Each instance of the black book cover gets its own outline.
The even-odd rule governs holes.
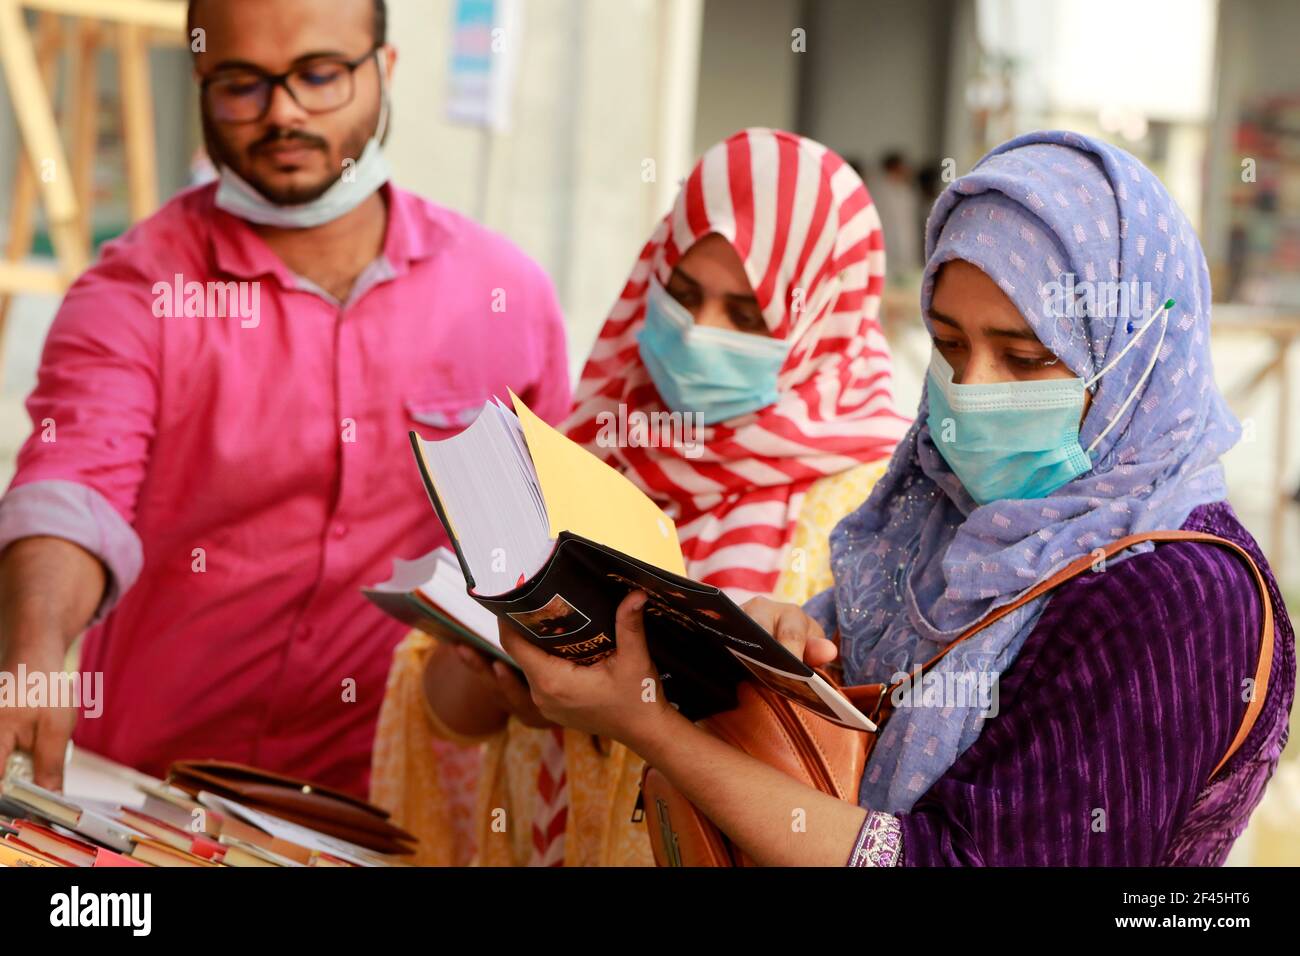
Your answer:
[[[653,566],[583,536],[562,530],[547,561],[533,576],[506,593],[487,596],[474,592],[474,578],[418,449],[419,436],[411,432],[412,445],[430,500],[450,539],[472,597],[541,649],[579,664],[591,664],[615,650],[615,616],[618,605],[631,590],[642,589],[649,595],[644,612],[648,648],[668,700],[692,721],[735,708],[738,682],[750,676],[837,723],[846,723],[806,682],[818,677],[720,590]]]

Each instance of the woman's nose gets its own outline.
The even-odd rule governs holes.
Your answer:
[[[953,380],[955,384],[968,385],[990,384],[1003,380],[996,365],[991,356],[978,353],[973,353],[963,362],[959,368],[955,367]]]
[[[710,295],[704,297],[702,302],[691,311],[696,324],[700,326],[708,326],[720,328],[728,328],[732,325],[726,310],[722,297]]]

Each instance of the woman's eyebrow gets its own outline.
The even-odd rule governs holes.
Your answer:
[[[697,290],[702,288],[701,283],[678,265],[674,269],[669,281],[671,282],[674,277],[679,277],[689,283]],[[724,298],[744,304],[757,304],[756,294],[750,293],[725,293]]]
[[[1003,329],[993,328],[984,330],[985,334],[991,337],[1009,338],[1031,342],[1046,348],[1038,337],[1031,330],[1025,329]]]
[[[670,284],[674,278],[680,278],[697,289],[700,289],[700,283],[679,266],[675,266],[669,280]]]
[[[1042,346],[1041,340],[1030,329],[1012,328],[985,328],[981,330],[986,336],[1002,338],[1010,338],[1030,342]],[[962,326],[949,316],[931,309],[930,316],[933,321],[962,331]]]

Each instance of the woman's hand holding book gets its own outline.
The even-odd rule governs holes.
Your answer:
[[[647,651],[643,615],[646,593],[632,590],[619,605],[616,614],[616,651],[594,663],[582,665],[548,654],[518,634],[516,630],[502,622],[500,632],[502,645],[527,674],[532,699],[542,715],[560,725],[617,740],[634,748],[637,735],[660,723],[660,717],[677,715],[662,693],[656,670]]]
[[[770,600],[764,597],[754,597],[743,605],[743,610],[782,644],[789,651],[809,666],[814,668],[826,666],[837,657],[838,649],[834,642],[828,639],[820,625],[805,613],[799,605]]]
[[[467,737],[479,737],[500,731],[511,714],[532,728],[553,726],[538,710],[525,686],[504,664],[489,660],[486,656],[465,645],[443,641],[430,657],[424,676],[425,693],[439,720],[453,733]]]

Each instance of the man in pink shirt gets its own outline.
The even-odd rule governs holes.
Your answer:
[[[102,715],[78,721],[73,739],[96,752],[156,774],[182,757],[214,757],[249,763],[365,795],[374,726],[393,647],[406,629],[367,604],[358,589],[388,577],[394,556],[415,557],[445,541],[414,468],[407,431],[438,440],[463,428],[487,399],[513,389],[548,421],[562,418],[570,400],[563,324],[551,285],[539,267],[505,239],[390,184],[381,149],[395,49],[385,44],[383,0],[195,0],[190,11],[207,146],[222,180],[184,193],[110,245],[68,292],[49,333],[29,410],[35,429],[19,455],[17,474],[0,507],[0,671],[55,674],[72,640],[88,626],[79,671],[102,674]],[[34,752],[38,783],[60,786],[63,753],[77,710],[12,705],[0,710],[0,766],[14,748]]]

